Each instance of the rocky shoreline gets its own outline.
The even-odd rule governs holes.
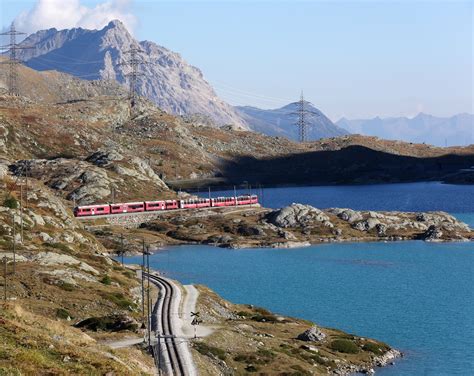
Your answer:
[[[107,247],[114,248],[110,238],[118,246],[120,228],[126,227],[147,236],[152,250],[159,250],[161,246],[192,244],[202,244],[234,249],[253,248],[296,248],[325,243],[333,243],[420,240],[430,242],[461,241],[474,241],[474,233],[467,224],[444,212],[400,212],[360,211],[344,208],[333,208],[322,210],[304,204],[293,204],[286,207],[274,210],[260,207],[230,208],[213,210],[183,211],[157,214],[149,218],[142,216],[117,217],[109,220],[108,224],[103,224],[98,228],[94,227],[94,220],[90,224],[91,230],[98,238],[108,242]],[[126,243],[126,254],[133,255],[142,253],[141,244],[132,239]]]
[[[235,304],[225,300],[205,286],[195,286],[199,292],[196,309],[200,312],[205,325],[215,328],[212,334],[198,339],[192,343],[194,361],[202,375],[237,375],[251,373],[266,374],[331,375],[345,376],[357,373],[374,374],[377,368],[394,365],[397,359],[404,356],[401,352],[380,341],[361,337],[335,329],[321,327],[311,322],[296,318],[277,315],[263,308],[242,304]]]

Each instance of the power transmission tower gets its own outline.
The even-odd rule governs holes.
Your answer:
[[[130,111],[131,115],[134,112],[138,95],[137,79],[139,76],[143,76],[143,73],[138,72],[139,65],[150,64],[140,59],[138,53],[144,51],[138,47],[131,46],[129,50],[123,52],[131,57],[123,63],[119,63],[118,66],[127,66],[130,68],[130,72],[124,75],[124,76],[128,78],[129,88],[129,95]]]
[[[297,103],[297,108],[296,112],[291,113],[298,116],[298,121],[294,124],[298,126],[298,138],[300,142],[307,142],[307,138],[308,116],[314,115],[319,116],[319,114],[310,110],[307,108],[310,103],[304,100],[303,90],[301,93],[300,99]]]
[[[12,23],[9,31],[0,34],[4,36],[10,36],[10,44],[0,47],[1,50],[8,51],[9,59],[6,61],[0,63],[9,65],[8,86],[8,91],[9,95],[15,96],[19,96],[18,83],[18,66],[21,62],[17,57],[17,51],[27,49],[33,49],[36,47],[28,46],[21,46],[16,43],[16,36],[21,35],[25,35],[25,33],[16,30],[14,23]]]

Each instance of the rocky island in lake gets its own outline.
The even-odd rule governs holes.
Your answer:
[[[387,241],[420,240],[437,242],[446,241],[473,241],[474,233],[467,224],[444,212],[414,212],[358,211],[345,208],[334,208],[321,210],[308,205],[294,204],[276,210],[259,207],[212,209],[174,213],[162,213],[145,218],[141,216],[130,216],[126,218],[96,219],[90,222],[106,223],[110,224],[92,230],[100,240],[115,238],[115,242],[122,226],[141,232],[146,232],[152,242],[158,245],[195,244],[210,244],[222,247],[237,248],[270,247],[288,248],[330,242]],[[128,252],[139,252],[139,244],[132,241]],[[115,230],[113,225],[120,225]]]

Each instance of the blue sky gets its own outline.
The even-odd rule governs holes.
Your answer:
[[[337,120],[341,117],[358,118],[381,116],[415,116],[419,111],[445,117],[460,112],[473,112],[473,59],[473,1],[467,1],[252,1],[136,1],[115,0],[124,11],[135,16],[134,33],[139,40],[148,39],[180,53],[190,63],[200,68],[221,97],[232,104],[275,108],[297,99],[301,90],[305,91],[305,96],[333,120]],[[21,12],[31,9],[37,1],[1,0],[2,28]],[[83,1],[82,5],[92,8],[105,1]]]

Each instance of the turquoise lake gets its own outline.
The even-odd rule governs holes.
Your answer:
[[[334,327],[359,335],[379,339],[403,351],[406,356],[395,365],[376,371],[381,375],[474,375],[474,243],[427,243],[419,241],[408,242],[327,244],[298,249],[261,249],[229,250],[206,246],[185,246],[165,248],[150,258],[151,266],[184,283],[205,284],[232,302],[259,305],[279,313],[311,320],[323,326]],[[265,206],[278,207],[294,202],[308,203],[318,207],[351,207],[356,209],[425,211],[430,210],[443,210],[453,213],[474,227],[474,187],[446,185],[435,183],[405,184],[347,187],[317,187],[264,189]],[[129,257],[126,262],[139,263],[142,257]]]

